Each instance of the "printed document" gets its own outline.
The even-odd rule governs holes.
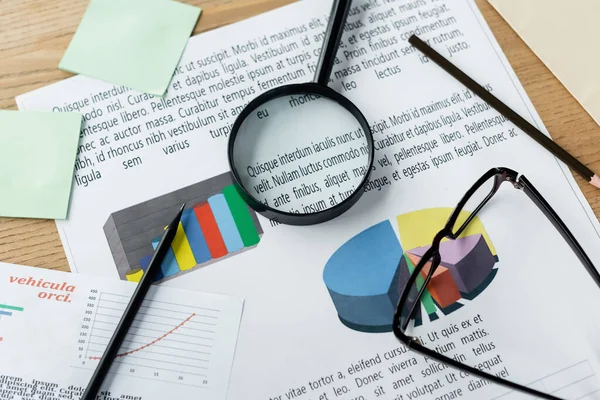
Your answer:
[[[345,214],[327,223],[306,227],[286,226],[262,217],[241,202],[230,177],[226,153],[231,126],[245,105],[259,94],[284,84],[312,81],[332,3],[328,1],[303,1],[190,39],[164,99],[78,76],[18,97],[21,110],[78,110],[84,117],[69,220],[56,222],[73,272],[131,281],[141,278],[168,218],[184,200],[189,205],[177,240],[163,265],[160,285],[237,296],[247,300],[227,398],[233,400],[403,400],[494,399],[509,391],[411,352],[391,333],[391,319],[406,278],[461,197],[477,179],[492,167],[505,166],[524,174],[555,209],[595,263],[600,266],[599,224],[567,168],[540,146],[407,43],[414,32],[544,132],[543,125],[473,0],[354,0],[329,85],[353,101],[369,120],[375,140],[375,162],[362,199]],[[522,191],[505,184],[458,241],[443,243],[443,266],[435,281],[444,283],[429,289],[410,328],[432,349],[491,373],[571,399],[600,399],[598,323],[599,290],[558,232]],[[296,170],[284,166],[270,178],[266,199],[303,195]],[[316,149],[333,162],[342,137],[329,136],[309,147],[278,155],[284,160],[297,160]],[[344,192],[323,200],[315,192],[302,199],[304,205],[342,199]],[[524,398],[514,393],[501,399]]]
[[[0,399],[14,400],[27,399],[80,399],[135,289],[135,284],[68,273],[0,263]],[[98,394],[98,400],[190,398],[223,399],[226,395],[235,349],[243,304],[242,300],[234,297],[154,286],[150,289]]]

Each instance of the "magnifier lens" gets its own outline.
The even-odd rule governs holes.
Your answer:
[[[323,211],[334,207],[355,192],[369,171],[369,144],[360,123],[351,112],[334,100],[311,93],[300,93],[296,95],[288,95],[269,100],[251,111],[241,124],[234,141],[232,159],[243,187],[254,199],[280,212],[307,214]]]

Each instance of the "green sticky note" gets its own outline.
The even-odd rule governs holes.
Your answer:
[[[90,0],[88,7],[70,44],[59,65],[60,69],[92,77],[147,93],[162,96],[166,91],[179,60],[201,12],[199,8],[169,0]]]
[[[68,209],[75,162],[77,154],[81,124],[81,114],[75,113],[12,111],[0,110],[0,216],[60,219],[66,218]]]

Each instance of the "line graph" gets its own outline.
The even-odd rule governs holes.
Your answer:
[[[149,343],[135,349],[121,353],[116,355],[116,358],[124,357],[135,353],[139,351],[149,347],[155,344],[163,339],[167,337],[181,327],[192,318],[197,314],[193,313],[191,315],[178,325],[171,330]],[[92,360],[99,360],[102,358],[99,356],[90,356],[89,359]]]
[[[210,387],[210,370],[213,345],[221,311],[216,309],[198,307],[193,305],[161,301],[154,299],[146,299],[140,309],[111,368],[111,373],[147,379],[204,387]],[[129,297],[113,293],[92,290],[89,295],[79,334],[78,345],[78,361],[75,366],[79,368],[94,369],[101,357],[129,301]]]

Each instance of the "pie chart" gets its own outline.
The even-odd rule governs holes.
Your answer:
[[[392,319],[400,296],[412,272],[430,246],[433,237],[444,226],[453,208],[433,208],[420,210],[400,215],[390,220],[383,221],[360,232],[341,245],[328,260],[324,268],[323,278],[340,321],[350,329],[363,332],[388,332],[392,330]],[[415,317],[415,325],[431,322],[460,308],[483,292],[494,278],[497,272],[496,263],[498,259],[495,249],[479,217],[475,217],[461,236],[455,240],[444,240],[440,245],[441,264],[436,270],[421,300],[421,305]],[[431,266],[426,263],[416,284],[421,285]],[[464,210],[459,217],[459,222],[465,220],[471,214]]]

